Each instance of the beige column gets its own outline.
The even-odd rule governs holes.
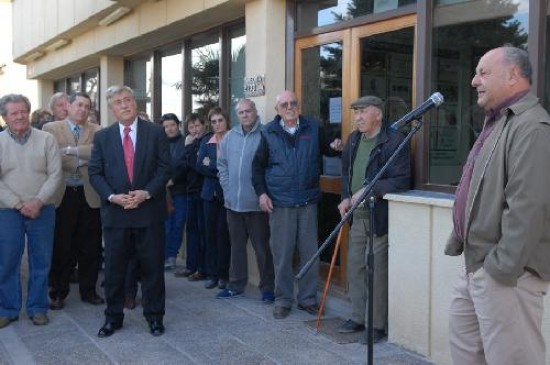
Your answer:
[[[110,112],[106,100],[106,92],[107,88],[113,85],[123,85],[124,79],[124,61],[123,57],[101,56],[100,59],[100,103],[101,107],[100,114],[101,125],[105,127],[111,124],[115,121],[113,116]]]
[[[276,95],[285,89],[286,59],[285,55],[286,47],[286,0],[256,0],[247,2],[245,6],[247,50],[246,51],[246,76],[265,75],[265,95],[252,98],[256,104],[260,117],[264,123],[270,121],[275,115],[274,107]]]
[[[51,97],[54,93],[53,81],[49,80],[44,80],[40,79],[36,81],[36,99],[37,97],[36,103],[31,106],[33,111],[39,108],[48,109],[49,107],[49,101]],[[32,104],[32,99],[30,103]]]

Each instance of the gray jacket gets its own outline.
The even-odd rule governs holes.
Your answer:
[[[221,143],[217,164],[219,175],[219,180],[224,193],[225,207],[233,211],[240,212],[246,212],[261,211],[259,204],[259,199],[253,187],[251,174],[252,168],[252,161],[258,146],[260,142],[262,125],[259,118],[253,128],[249,133],[245,134],[240,124],[232,128],[224,137]]]

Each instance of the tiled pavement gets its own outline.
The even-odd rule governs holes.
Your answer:
[[[202,364],[366,364],[366,346],[355,343],[339,344],[313,330],[303,323],[316,318],[294,308],[285,320],[275,320],[272,316],[272,306],[261,303],[258,289],[248,288],[245,297],[220,300],[214,298],[217,291],[204,289],[203,282],[191,282],[166,273],[167,300],[165,321],[166,333],[160,337],[151,337],[139,305],[135,310],[126,312],[124,327],[109,338],[99,339],[96,334],[103,321],[103,306],[96,307],[81,302],[74,285],[63,311],[49,311],[50,325],[35,327],[23,312],[20,319],[0,331],[0,365],[9,364],[25,365],[40,364]],[[393,344],[385,342],[374,346],[374,364],[384,364],[430,365],[428,361]],[[335,316],[329,309],[327,317]]]

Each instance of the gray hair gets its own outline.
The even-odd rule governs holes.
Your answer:
[[[54,94],[51,96],[48,106],[51,112],[52,109],[53,111],[53,107],[55,103],[59,100],[63,98],[65,98],[68,100],[69,100],[68,95],[64,92],[58,92]]]
[[[503,49],[504,60],[505,64],[518,66],[521,72],[521,74],[524,78],[528,79],[530,84],[532,83],[532,68],[527,51],[513,46],[508,44],[507,44],[502,47]]]
[[[257,110],[256,107],[255,103],[251,100],[246,98],[243,98],[238,101],[235,106],[235,111],[238,112],[238,110],[243,103],[248,103],[251,107],[252,109],[256,111]]]
[[[109,105],[110,105],[112,100],[114,96],[119,94],[123,92],[127,92],[132,95],[133,99],[134,97],[135,99],[134,92],[131,88],[127,86],[114,85],[109,87],[106,91],[106,98]]]
[[[0,115],[4,117],[7,115],[7,109],[6,107],[8,103],[24,103],[26,106],[27,110],[30,114],[31,106],[29,99],[25,96],[21,94],[8,94],[0,98]]]

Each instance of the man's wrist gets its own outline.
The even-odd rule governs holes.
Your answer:
[[[113,197],[114,199],[115,194],[112,194],[108,196],[107,200],[110,202],[112,202]]]

